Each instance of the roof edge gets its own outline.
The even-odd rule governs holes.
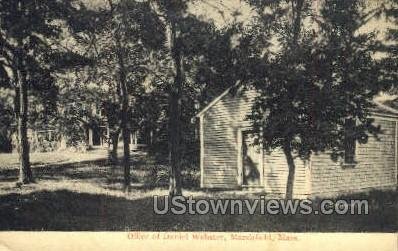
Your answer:
[[[198,113],[197,113],[196,117],[200,117],[213,106],[220,101],[223,97],[227,95],[231,89],[237,86],[239,86],[240,82],[241,81],[237,81],[237,83],[232,86],[231,86],[214,99]],[[398,110],[389,106],[385,105],[378,101],[374,100],[373,99],[373,103],[379,108],[387,112],[391,113],[396,116],[398,116]]]
[[[214,99],[198,113],[197,113],[196,117],[200,117],[208,110],[217,103],[225,96],[227,95],[232,88],[237,87],[240,83],[240,81],[237,81],[236,83],[228,88],[218,96]]]
[[[389,106],[383,104],[378,101],[374,101],[376,100],[373,101],[376,106],[381,109],[387,112],[393,113],[394,115],[398,116],[398,110]]]

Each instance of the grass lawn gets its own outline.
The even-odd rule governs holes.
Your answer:
[[[397,232],[398,220],[397,215],[398,209],[396,192],[381,192],[377,191],[350,196],[349,199],[369,199],[369,215],[265,215],[258,214],[250,215],[247,211],[242,215],[156,215],[153,211],[153,195],[167,195],[166,188],[149,188],[135,185],[145,183],[146,171],[154,163],[145,156],[140,154],[135,154],[133,163],[134,169],[132,173],[136,182],[129,193],[122,192],[122,168],[105,165],[106,152],[102,150],[97,150],[86,154],[66,153],[62,155],[47,153],[40,156],[32,154],[33,170],[37,182],[20,188],[16,188],[17,168],[11,156],[0,155],[0,230],[48,230],[81,231],[92,230],[192,231],[311,231],[332,232],[336,231],[355,232]],[[201,191],[197,189],[184,190],[184,195],[196,198],[258,198],[259,194],[240,191]]]
[[[49,165],[61,164],[72,163],[82,161],[93,161],[98,160],[105,159],[107,154],[106,149],[97,148],[91,151],[83,152],[58,151],[54,152],[36,152],[30,154],[30,159],[32,166]],[[19,158],[18,153],[7,154],[5,153],[0,153],[0,168],[4,170],[4,169],[9,168],[15,168],[19,162]]]

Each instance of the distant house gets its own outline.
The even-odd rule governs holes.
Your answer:
[[[268,193],[282,196],[285,192],[288,172],[288,168],[284,154],[281,150],[275,150],[271,153],[267,153],[261,147],[252,145],[250,122],[245,118],[250,112],[256,94],[252,91],[245,91],[239,90],[235,93],[228,89],[214,100],[197,115],[200,120],[200,146],[201,188],[241,189],[246,188],[259,188]],[[351,157],[337,162],[332,161],[328,153],[313,154],[310,160],[305,162],[296,157],[296,171],[294,185],[294,198],[302,198],[320,196],[333,196],[338,194],[362,191],[366,189],[377,188],[377,189],[390,188],[397,189],[397,151],[398,111],[389,106],[378,103],[372,115],[376,124],[380,125],[383,132],[378,139],[370,136],[367,144],[359,144],[354,142],[354,147],[345,151],[351,152]]]
[[[102,110],[97,105],[92,105],[81,108],[83,107],[81,105],[79,109],[85,109],[86,113],[91,115],[90,116],[84,115],[80,116],[80,119],[76,122],[81,125],[80,130],[84,136],[80,143],[86,147],[84,148],[105,148],[110,146],[110,131],[107,119]],[[66,140],[66,137],[56,130],[55,125],[47,124],[48,125],[39,124],[37,125],[30,125],[27,133],[30,145],[30,150],[33,152],[47,152],[59,149],[64,149],[68,147]],[[132,130],[129,138],[130,148],[134,150],[138,147],[146,146],[152,140],[149,132],[144,132],[140,130]],[[14,124],[12,129],[16,132],[12,134],[13,150],[17,152],[17,141],[16,124]],[[122,145],[121,135],[119,135],[118,145]],[[77,104],[72,104],[73,106]]]

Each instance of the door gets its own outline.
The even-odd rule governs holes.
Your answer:
[[[262,158],[263,156],[261,147],[257,145],[253,145],[254,139],[251,133],[247,131],[242,131],[242,146],[241,148],[242,154],[241,158],[242,162],[241,164],[242,168],[242,185],[252,187],[261,186],[263,182],[262,183],[263,175],[263,164]]]
[[[93,145],[96,146],[101,145],[101,136],[100,127],[94,127],[93,130]]]

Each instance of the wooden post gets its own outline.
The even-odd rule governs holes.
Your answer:
[[[93,132],[92,128],[87,129],[89,130],[88,133],[89,131],[88,136],[88,142],[89,146],[93,146]]]
[[[130,141],[131,149],[136,149],[136,145],[134,143],[134,132],[130,132]]]
[[[200,187],[203,188],[204,186],[204,153],[205,151],[204,146],[205,148],[204,141],[204,127],[203,129],[204,123],[204,116],[200,116],[199,120],[200,122],[199,126],[200,136],[200,175]]]
[[[110,129],[108,124],[106,128],[107,128],[107,134],[106,132],[107,137],[106,135],[108,142],[108,146],[109,148],[111,144],[109,143],[111,142],[110,135]]]
[[[237,152],[237,183],[239,187],[243,185],[243,165],[242,160],[243,162],[242,155],[242,146],[243,142],[242,135],[242,129],[240,128],[238,128],[237,133],[237,147],[238,145]]]
[[[395,121],[395,171],[396,185],[398,182],[398,121]]]
[[[64,135],[61,135],[60,145],[60,149],[66,149],[67,148],[67,144],[66,139]]]
[[[137,145],[138,143],[138,133],[136,130],[133,135],[133,139],[134,145]]]

